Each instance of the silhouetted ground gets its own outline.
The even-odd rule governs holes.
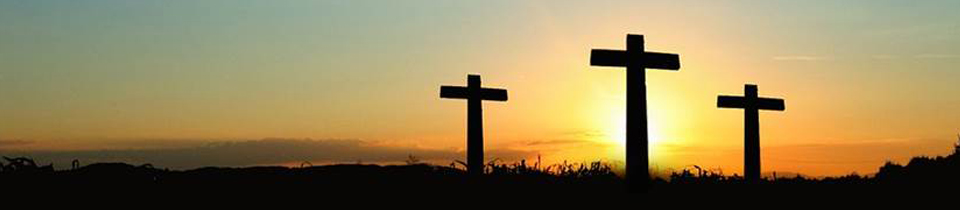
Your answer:
[[[336,192],[494,192],[502,194],[543,193],[625,193],[623,181],[610,167],[599,162],[588,164],[561,164],[542,167],[538,164],[529,165],[524,162],[512,164],[491,164],[486,167],[487,173],[483,177],[473,178],[459,168],[421,164],[390,166],[366,165],[335,165],[304,167],[267,167],[223,168],[211,167],[182,171],[158,169],[150,165],[137,166],[121,163],[98,163],[67,170],[54,170],[52,166],[41,166],[26,158],[6,158],[1,162],[0,181],[3,190],[44,188],[107,189],[166,191],[198,190],[205,191],[265,192],[300,191],[315,193]],[[685,170],[671,175],[670,180],[656,179],[647,193],[671,195],[718,195],[743,193],[754,194],[804,194],[808,193],[861,195],[868,194],[900,194],[931,189],[955,189],[960,183],[960,145],[953,154],[942,157],[915,157],[905,166],[889,163],[883,166],[875,176],[867,177],[856,175],[815,179],[802,177],[767,179],[757,184],[744,184],[742,177],[725,175],[706,171]]]

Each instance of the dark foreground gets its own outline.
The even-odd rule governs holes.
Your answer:
[[[84,189],[113,190],[117,192],[151,191],[156,192],[204,192],[261,193],[304,192],[317,194],[333,192],[340,193],[422,193],[433,194],[453,192],[459,193],[534,194],[572,193],[577,194],[620,194],[630,192],[624,187],[624,180],[614,174],[610,168],[600,163],[581,165],[554,166],[545,168],[523,164],[489,165],[485,176],[478,178],[469,177],[463,170],[449,167],[418,164],[391,166],[365,165],[336,165],[305,167],[268,167],[222,168],[210,167],[183,171],[160,169],[148,165],[138,166],[120,163],[97,163],[69,170],[55,170],[51,167],[39,166],[24,158],[7,158],[0,173],[0,180],[4,191],[17,190]],[[916,158],[905,166],[890,164],[884,165],[876,176],[866,177],[854,175],[817,179],[799,177],[765,180],[757,184],[744,184],[742,178],[703,171],[683,171],[672,175],[669,180],[661,179],[654,180],[649,188],[635,193],[665,195],[702,195],[707,196],[741,194],[794,195],[843,195],[904,194],[930,189],[957,188],[959,182],[957,155],[945,157],[929,158]]]
[[[952,155],[937,157],[915,157],[906,165],[888,163],[879,168],[879,173],[869,177],[854,175],[813,179],[802,177],[766,179],[758,183],[746,184],[741,177],[695,169],[674,173],[667,179],[652,180],[646,189],[634,190],[625,188],[625,181],[613,172],[609,165],[598,162],[587,164],[563,164],[544,166],[523,162],[512,164],[490,164],[485,167],[486,173],[481,177],[470,177],[463,170],[455,167],[415,164],[389,166],[367,165],[336,165],[301,167],[259,167],[231,168],[209,167],[183,171],[156,168],[150,165],[137,166],[121,163],[99,163],[82,166],[75,164],[71,170],[55,170],[51,165],[43,166],[28,158],[3,158],[0,162],[0,192],[51,192],[70,191],[74,194],[96,191],[135,194],[139,192],[209,193],[238,193],[275,196],[293,193],[314,195],[331,193],[364,195],[377,194],[403,196],[426,194],[439,194],[488,193],[492,195],[517,194],[531,195],[552,194],[578,194],[593,195],[630,193],[672,197],[700,196],[705,197],[754,195],[767,196],[828,196],[863,197],[879,195],[919,195],[940,191],[954,194],[960,186],[960,143]]]

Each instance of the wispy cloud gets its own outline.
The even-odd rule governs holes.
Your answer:
[[[871,56],[871,58],[879,60],[888,60],[900,58],[899,56],[893,55],[875,55]]]
[[[529,141],[524,143],[525,145],[530,146],[534,146],[553,145],[567,145],[576,144],[595,143],[590,141],[584,140],[537,140],[535,141]]]
[[[35,141],[21,140],[14,139],[12,140],[0,140],[0,148],[4,147],[13,146],[19,146],[33,144],[34,142]]]
[[[960,54],[920,54],[915,56],[916,58],[931,59],[955,59],[960,58]]]
[[[772,164],[778,164],[784,166],[783,168],[817,168],[817,171],[807,171],[816,174],[824,174],[837,175],[857,171],[861,173],[873,173],[886,161],[904,163],[913,157],[922,156],[932,156],[949,154],[953,140],[949,139],[878,139],[866,141],[853,141],[801,144],[770,146],[764,148],[765,159]]]
[[[608,135],[598,130],[576,130],[574,131],[570,131],[561,133],[561,136],[562,135],[570,137],[582,138],[601,137]]]
[[[814,61],[829,60],[829,58],[828,57],[818,56],[798,55],[785,55],[783,56],[775,56],[774,55],[773,60],[780,61]]]

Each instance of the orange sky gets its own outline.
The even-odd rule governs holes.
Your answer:
[[[437,98],[440,85],[465,85],[467,73],[482,73],[484,86],[507,88],[511,97],[507,103],[484,103],[486,146],[504,159],[531,158],[540,153],[546,161],[623,160],[624,69],[588,66],[590,48],[623,49],[626,33],[645,34],[648,50],[681,54],[682,69],[678,72],[648,71],[652,165],[660,170],[682,169],[693,164],[739,174],[742,160],[742,111],[715,108],[717,94],[741,95],[745,83],[759,84],[759,95],[786,99],[786,112],[760,112],[763,170],[797,172],[814,175],[839,175],[853,172],[872,173],[887,160],[904,162],[913,156],[946,154],[960,131],[960,91],[955,87],[960,59],[960,16],[953,11],[958,2],[812,1],[669,1],[550,1],[436,2],[432,1],[270,2],[6,2],[0,3],[0,44],[0,152],[29,154],[33,151],[115,150],[201,147],[208,142],[248,141],[269,138],[296,139],[355,139],[368,146],[398,148],[389,154],[428,153],[439,163],[448,163],[465,147],[465,102]],[[316,157],[304,154],[285,161],[318,158],[317,162],[335,162],[344,158]],[[349,158],[391,161],[372,152]],[[220,163],[196,159],[194,165]],[[284,147],[263,152],[285,153]]]

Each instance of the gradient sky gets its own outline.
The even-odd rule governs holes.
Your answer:
[[[8,153],[100,151],[165,147],[189,147],[202,142],[241,142],[268,138],[291,139],[353,139],[369,146],[399,148],[394,154],[443,151],[455,154],[465,146],[465,102],[438,98],[439,85],[465,85],[468,72],[482,74],[484,86],[508,88],[510,102],[484,104],[486,148],[524,159],[540,154],[547,161],[623,161],[624,69],[589,66],[589,51],[594,48],[623,49],[626,33],[645,34],[648,50],[679,53],[683,67],[679,72],[648,70],[652,165],[662,170],[681,169],[694,164],[732,174],[742,171],[742,110],[716,109],[716,95],[742,95],[744,83],[758,84],[760,96],[785,98],[787,111],[760,113],[763,170],[797,172],[814,175],[868,174],[888,160],[902,163],[914,156],[947,154],[960,131],[960,70],[960,1],[474,1],[0,1],[0,150]],[[223,163],[196,159],[198,165]],[[447,162],[457,157],[437,156]]]

